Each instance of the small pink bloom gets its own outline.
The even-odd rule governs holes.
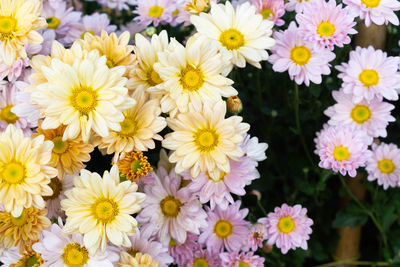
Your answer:
[[[221,261],[218,253],[213,253],[209,251],[204,249],[199,245],[194,251],[192,258],[187,261],[186,266],[186,267],[201,266],[216,267],[220,267],[221,265]]]
[[[0,80],[2,80],[6,77],[7,77],[9,81],[15,81],[21,76],[24,69],[28,66],[29,66],[29,61],[30,60],[26,59],[17,58],[11,66],[9,66],[1,62],[0,63]]]
[[[252,250],[255,251],[259,248],[263,248],[263,241],[267,239],[268,235],[267,229],[263,223],[262,222],[258,222],[251,226],[247,238],[247,248]]]
[[[222,261],[222,267],[233,267],[244,266],[259,267],[263,267],[265,259],[257,255],[254,255],[254,252],[247,252],[249,253],[243,252],[240,253],[237,251],[234,252],[228,253],[222,253],[221,252],[220,257]]]
[[[133,19],[143,26],[147,26],[152,23],[156,27],[160,24],[166,24],[172,22],[172,12],[175,11],[174,6],[170,0],[138,0],[136,9],[133,13],[139,15]]]
[[[173,257],[174,261],[173,263],[179,266],[184,266],[189,260],[193,258],[194,252],[198,247],[198,235],[192,234],[193,233],[188,233],[187,237],[184,243],[179,244],[173,239],[170,240],[169,245],[169,252],[172,257]]]
[[[259,12],[263,17],[263,19],[266,19],[274,22],[275,25],[280,26],[284,25],[284,20],[280,18],[285,14],[285,8],[284,1],[282,0],[251,0],[252,4],[257,7],[256,8],[258,14]]]

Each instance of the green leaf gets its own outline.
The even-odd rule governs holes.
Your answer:
[[[352,203],[350,203],[347,207],[338,211],[334,220],[332,223],[332,227],[337,228],[341,228],[347,226],[351,227],[355,227],[359,225],[363,225],[367,222],[368,218],[368,215],[359,207]]]

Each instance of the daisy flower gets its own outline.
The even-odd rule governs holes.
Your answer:
[[[400,88],[399,83],[400,79],[400,75],[398,71],[398,67],[400,62],[400,57],[388,57],[386,52],[379,50],[375,50],[371,45],[367,48],[357,47],[355,51],[350,52],[350,57],[348,63],[342,63],[342,65],[336,66],[336,69],[342,72],[337,76],[343,80],[342,88],[344,93],[352,95],[353,99],[353,102],[358,103],[364,99],[370,101],[375,97],[380,99],[384,98],[390,100],[398,100],[398,92],[395,90]]]
[[[29,66],[29,61],[30,60],[26,59],[19,58],[15,60],[11,66],[9,66],[6,64],[0,61],[0,80],[2,80],[7,77],[8,80],[14,82],[20,77],[26,67]]]
[[[262,15],[264,20],[269,20],[273,22],[277,26],[281,26],[285,24],[284,20],[280,18],[285,14],[285,5],[283,0],[251,0],[251,2],[256,8],[257,13],[261,14]]]
[[[354,129],[349,126],[339,126],[324,127],[322,131],[317,133],[317,138],[315,138],[316,148],[315,152],[320,158],[319,167],[326,169],[331,169],[335,172],[339,172],[343,175],[347,174],[351,177],[355,177],[357,173],[357,168],[365,166],[366,161],[370,155],[368,147],[372,142],[372,138],[368,136],[364,131]]]
[[[342,8],[342,4],[336,5],[336,0],[329,0],[328,2],[322,1],[318,1],[311,3],[305,8],[303,12],[296,15],[296,19],[299,24],[299,34],[303,36],[304,40],[309,41],[318,49],[324,48],[326,47],[332,51],[334,50],[334,46],[342,47],[351,42],[351,38],[347,35],[357,33],[357,31],[353,28],[356,24],[354,17],[349,14],[349,10],[345,8]]]
[[[159,265],[157,261],[151,258],[152,257],[148,254],[143,254],[139,252],[134,255],[136,256],[132,256],[126,252],[122,252],[120,256],[120,262],[115,266],[118,267],[146,267],[158,267]]]
[[[250,223],[244,220],[248,213],[248,209],[240,209],[241,201],[237,201],[233,204],[228,206],[227,210],[223,210],[218,207],[213,211],[206,206],[208,219],[207,220],[208,226],[202,228],[202,232],[199,238],[199,242],[206,245],[207,249],[212,252],[221,252],[225,249],[230,252],[238,251],[244,247],[247,234],[248,234]]]
[[[43,28],[46,26],[46,22],[44,18],[40,16],[42,5],[40,0],[2,0],[0,8],[0,61],[3,61],[7,66],[12,66],[15,60],[19,57],[23,59],[27,58],[27,54],[24,45],[29,43],[34,44],[40,44],[43,40],[42,36],[36,31]]]
[[[137,2],[137,0],[98,0],[97,2],[103,6],[113,9],[116,9],[120,11],[123,10],[130,10],[130,8],[128,5],[134,6]]]
[[[268,235],[267,229],[265,225],[260,222],[258,222],[253,225],[250,228],[249,232],[247,236],[247,250],[250,250],[257,251],[258,248],[262,248],[263,246],[263,241],[267,239]]]
[[[321,1],[319,0],[304,0],[306,1],[300,0],[288,0],[285,6],[286,10],[289,11],[295,11],[296,13],[300,13],[304,10],[307,3],[311,3],[317,1]]]
[[[143,209],[137,217],[138,221],[142,223],[148,222],[152,222],[156,229],[158,239],[163,243],[168,243],[171,237],[178,243],[183,243],[187,238],[187,232],[198,234],[200,233],[199,229],[206,226],[206,213],[198,203],[196,197],[192,195],[185,194],[185,190],[180,188],[182,178],[173,171],[167,173],[165,169],[161,168],[157,172],[157,178],[155,183],[146,185],[144,189],[147,198],[143,205]]]
[[[128,181],[120,182],[119,172],[117,166],[113,165],[110,172],[105,171],[103,177],[96,173],[92,173],[86,170],[82,170],[79,176],[74,177],[74,188],[66,192],[67,199],[61,200],[61,207],[65,211],[67,218],[66,223],[63,229],[64,234],[80,233],[84,235],[84,244],[90,253],[95,253],[99,248],[104,253],[108,241],[117,246],[121,246],[130,247],[131,243],[128,236],[134,234],[137,221],[130,215],[138,212],[141,208],[140,204],[144,201],[145,197],[144,193],[137,193],[137,185]]]
[[[230,69],[235,65],[241,68],[245,67],[246,61],[257,68],[261,68],[260,61],[267,60],[268,56],[266,49],[270,49],[275,43],[274,39],[270,38],[272,32],[273,22],[268,20],[263,20],[262,16],[256,13],[256,8],[248,2],[238,5],[235,10],[228,0],[225,4],[218,4],[211,2],[211,9],[209,14],[202,13],[198,16],[193,16],[190,18],[192,23],[196,28],[200,35],[206,36],[209,40],[216,40],[219,48],[222,54],[226,54],[230,56],[232,65],[224,73],[229,73]]]
[[[175,170],[178,174],[190,169],[191,177],[197,178],[201,172],[208,172],[211,178],[218,182],[222,172],[229,173],[230,169],[229,159],[237,160],[244,154],[239,145],[243,140],[243,136],[249,129],[249,124],[241,122],[242,118],[238,116],[231,116],[225,120],[226,110],[226,105],[224,101],[220,101],[216,103],[204,103],[202,110],[194,110],[188,113],[178,114],[176,118],[168,118],[167,121],[169,126],[174,132],[167,134],[162,142],[163,147],[174,151],[169,157],[170,163],[176,163]]]
[[[388,24],[389,22],[397,26],[399,25],[399,20],[397,16],[394,11],[400,10],[400,3],[396,0],[343,0],[343,3],[349,6],[349,7],[355,16],[359,16],[363,20],[364,20],[367,27],[371,26],[371,22],[378,25]]]
[[[49,186],[50,186],[53,192],[53,194],[49,196],[45,196],[43,199],[46,201],[46,208],[48,211],[47,217],[51,219],[56,219],[59,217],[65,219],[65,214],[61,207],[60,201],[66,198],[65,193],[67,191],[73,188],[73,177],[75,176],[70,175],[66,175],[63,180],[61,180],[57,177],[51,179]]]
[[[400,149],[394,144],[389,144],[381,143],[380,145],[372,144],[372,154],[367,160],[366,166],[366,170],[368,173],[368,180],[371,181],[377,180],[378,184],[382,186],[385,190],[390,187],[395,187],[400,186]]]
[[[307,217],[307,209],[302,207],[301,205],[289,206],[284,204],[280,207],[276,207],[273,212],[269,213],[266,218],[259,219],[259,222],[263,223],[267,227],[269,236],[267,243],[270,245],[275,245],[280,248],[283,254],[287,254],[288,250],[300,247],[305,250],[307,249],[307,241],[312,231],[311,227],[313,224],[313,220]]]
[[[88,249],[84,246],[84,237],[80,234],[65,235],[62,231],[63,226],[60,218],[57,224],[52,224],[48,230],[44,230],[40,240],[32,246],[36,252],[40,253],[45,262],[42,266],[45,267],[57,266],[64,267],[73,267],[77,266],[86,267],[99,267],[97,266],[112,267],[118,261],[119,257],[117,253],[110,249],[108,249],[103,253],[98,251],[94,254],[90,254]]]
[[[188,267],[203,267],[207,266],[212,267],[217,267],[221,266],[221,261],[219,258],[219,254],[217,253],[213,253],[205,249],[203,249],[199,244],[198,247],[194,250],[192,258],[187,261],[186,265],[183,266]]]
[[[139,15],[133,19],[143,26],[147,26],[152,23],[156,27],[160,24],[166,24],[172,21],[172,13],[174,10],[173,5],[170,0],[137,0],[137,6],[133,13]]]
[[[243,142],[240,145],[246,157],[250,158],[252,160],[256,163],[256,166],[258,166],[258,162],[263,161],[267,158],[266,153],[267,148],[268,150],[268,144],[266,143],[259,143],[259,141],[257,137],[252,137],[251,138],[249,134],[245,134]]]
[[[276,44],[271,50],[272,53],[269,60],[273,65],[273,70],[277,72],[283,72],[288,71],[291,80],[293,80],[299,85],[303,83],[307,86],[310,86],[310,81],[319,85],[322,81],[322,75],[327,75],[331,74],[329,62],[335,59],[335,54],[327,49],[314,49],[314,47],[307,42],[305,42],[297,27],[295,22],[291,22],[287,30],[275,32],[274,37]]]
[[[154,68],[164,82],[158,86],[147,90],[151,93],[163,95],[161,102],[161,108],[163,113],[169,113],[172,118],[178,112],[184,113],[189,111],[189,105],[193,105],[196,109],[200,109],[202,104],[207,101],[217,101],[222,100],[222,96],[228,98],[239,93],[232,87],[233,81],[222,75],[223,70],[228,63],[218,51],[218,45],[213,41],[207,40],[203,37],[196,38],[192,37],[187,41],[186,48],[174,39],[171,42],[167,50],[158,54],[159,62],[154,64]]]
[[[187,237],[184,243],[180,244],[176,243],[176,241],[175,240],[171,238],[169,242],[169,253],[173,258],[174,259],[173,263],[179,266],[185,266],[185,264],[193,258],[194,253],[197,248],[198,250],[199,244],[197,243],[198,239],[198,235],[193,234],[191,233],[187,233]]]
[[[24,267],[22,266],[36,267],[43,266],[44,261],[40,254],[36,252],[30,247],[26,247],[23,253],[20,254],[17,247],[12,247],[12,248],[5,250],[2,256],[0,256],[0,263],[1,261],[3,267]]]
[[[51,141],[44,141],[43,135],[32,139],[23,136],[22,130],[16,129],[14,125],[9,125],[5,131],[0,134],[1,153],[0,164],[0,203],[3,203],[6,211],[17,217],[21,215],[24,208],[35,207],[42,210],[45,206],[42,196],[48,196],[52,194],[52,190],[48,185],[51,179],[57,175],[57,170],[49,166],[50,162],[51,152],[53,145]]]
[[[235,252],[227,253],[221,253],[220,256],[222,265],[220,266],[225,267],[249,266],[254,267],[263,267],[265,259],[264,258],[257,255],[254,255],[254,252],[243,252],[239,253],[238,251],[233,251]]]
[[[133,182],[139,183],[142,178],[147,176],[153,169],[150,164],[147,160],[147,156],[143,156],[143,152],[127,152],[123,158],[119,159],[117,163],[120,173],[121,179],[129,180]]]
[[[337,103],[325,110],[324,114],[331,118],[327,123],[333,126],[342,125],[350,125],[353,129],[357,129],[365,131],[369,135],[373,137],[386,137],[387,133],[386,128],[390,122],[395,121],[395,117],[391,116],[391,112],[395,107],[394,105],[381,101],[375,98],[368,102],[364,100],[357,104],[353,103],[351,95],[345,94],[341,91],[333,91],[332,94]]]

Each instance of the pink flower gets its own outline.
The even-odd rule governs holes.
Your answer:
[[[383,143],[379,145],[373,144],[372,147],[372,155],[368,158],[367,163],[366,170],[368,173],[368,180],[371,181],[377,180],[378,184],[383,186],[385,190],[389,187],[393,187],[400,186],[400,149],[394,144],[387,144]]]
[[[280,26],[284,25],[284,20],[280,18],[285,14],[285,8],[284,1],[282,0],[251,0],[252,3],[256,8],[257,13],[260,13],[263,17],[263,19],[269,20],[274,22],[275,25]]]
[[[335,172],[339,172],[344,176],[347,172],[350,177],[355,177],[357,172],[357,168],[365,166],[366,161],[370,155],[368,149],[368,145],[372,143],[372,138],[368,136],[364,131],[354,129],[349,126],[342,126],[337,126],[325,127],[321,132],[317,133],[317,138],[315,138],[316,148],[315,152],[320,158],[319,167],[326,169],[331,169]]]
[[[350,15],[347,8],[342,8],[342,4],[336,5],[336,0],[330,0],[327,2],[324,0],[313,2],[307,5],[303,12],[296,15],[296,19],[299,24],[299,33],[303,35],[305,40],[310,41],[318,49],[326,47],[332,51],[335,45],[340,47],[351,42],[351,38],[347,35],[358,33],[353,27],[357,24],[354,20],[354,16]]]
[[[227,253],[222,253],[221,252],[220,257],[222,261],[222,267],[233,267],[244,266],[259,267],[263,267],[265,259],[257,255],[256,254],[255,256],[253,252],[247,252],[249,253],[243,252],[239,253],[238,251],[233,251],[235,252]]]
[[[259,222],[252,225],[247,236],[247,250],[251,249],[251,250],[255,251],[259,248],[263,248],[263,241],[267,239],[268,235],[267,229],[263,223],[259,221]]]
[[[299,32],[295,22],[291,22],[288,29],[284,31],[274,32],[274,38],[276,41],[276,45],[271,49],[272,53],[269,60],[273,65],[273,70],[277,72],[283,72],[288,71],[290,78],[298,84],[305,83],[308,87],[311,81],[317,84],[321,84],[322,80],[321,75],[326,75],[330,74],[330,66],[329,62],[335,58],[335,54],[327,49],[323,49],[315,50],[312,45],[306,43],[303,39]]]
[[[30,60],[26,59],[17,58],[10,67],[7,64],[0,62],[0,80],[2,80],[6,77],[7,77],[9,81],[16,81],[21,75],[25,67],[29,66],[29,61]]]
[[[129,6],[127,4],[132,5],[136,4],[137,0],[98,0],[99,4],[108,7],[112,9],[123,10],[130,10]]]
[[[197,248],[195,248],[194,252],[191,258],[187,261],[186,266],[187,267],[202,266],[215,267],[219,267],[221,266],[221,262],[218,253],[213,253],[209,251],[204,249],[199,245]]]
[[[172,22],[172,12],[175,11],[174,6],[170,0],[138,0],[136,9],[133,13],[138,15],[134,20],[139,22],[140,25],[147,26],[152,23],[156,28],[160,24],[166,24]]]
[[[259,143],[259,141],[257,137],[250,137],[250,135],[246,133],[243,141],[240,145],[240,146],[245,154],[245,156],[249,158],[256,163],[256,166],[258,166],[258,162],[265,160],[267,158],[266,153],[267,148],[268,150],[268,144],[266,143]]]
[[[40,44],[29,44],[25,46],[26,48],[27,53],[31,55],[38,55],[36,54],[45,55],[50,55],[51,50],[51,46],[53,42],[56,38],[56,34],[55,31],[51,30],[43,30],[41,34],[43,38],[43,42]]]
[[[365,20],[366,27],[369,27],[372,22],[378,25],[388,24],[389,22],[397,26],[399,25],[399,20],[394,12],[400,10],[400,3],[396,0],[343,0],[343,3],[348,5],[354,14],[356,16],[360,16],[360,18]]]
[[[299,13],[303,12],[304,9],[307,4],[308,3],[309,3],[317,1],[322,1],[320,0],[310,0],[306,1],[302,0],[289,0],[286,4],[285,8],[286,8],[287,11],[296,11],[294,12]]]
[[[249,230],[250,223],[244,220],[248,213],[248,209],[240,209],[241,201],[237,201],[233,204],[228,206],[226,210],[222,210],[218,206],[214,211],[206,207],[208,216],[207,220],[208,226],[202,228],[202,232],[199,238],[199,242],[206,245],[207,249],[211,252],[221,252],[225,249],[231,252],[240,250],[245,244],[246,237]]]
[[[386,128],[390,122],[395,121],[395,117],[391,116],[391,111],[395,108],[394,105],[387,103],[375,98],[368,102],[364,100],[357,104],[353,103],[351,95],[345,94],[341,91],[333,91],[332,94],[337,103],[325,110],[324,114],[330,117],[328,124],[333,126],[342,125],[349,125],[354,129],[362,130],[372,137],[386,137],[387,133]]]
[[[276,207],[273,213],[269,213],[266,218],[259,219],[259,221],[265,224],[268,230],[268,235],[269,235],[267,243],[270,245],[275,245],[280,248],[283,254],[287,254],[288,250],[300,247],[305,250],[308,248],[307,243],[309,236],[312,232],[311,225],[313,225],[313,220],[307,217],[307,209],[302,207],[301,205],[289,206],[284,204],[280,207]]]
[[[173,263],[179,266],[184,266],[189,260],[193,258],[194,251],[198,248],[198,235],[192,234],[193,233],[188,233],[187,237],[184,243],[180,244],[176,243],[175,239],[171,239],[169,243],[169,252],[172,257],[173,257],[174,261]]]
[[[389,100],[398,100],[398,93],[396,89],[400,88],[400,75],[398,71],[398,67],[400,62],[400,57],[388,57],[386,53],[381,50],[375,50],[371,45],[367,48],[357,47],[355,51],[350,52],[350,58],[348,63],[342,63],[342,65],[336,66],[336,69],[342,72],[337,76],[343,80],[343,92],[353,96],[353,102],[358,103],[365,99],[370,102],[374,97],[378,97],[380,99],[385,98]]]

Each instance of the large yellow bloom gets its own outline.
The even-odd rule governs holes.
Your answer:
[[[120,262],[115,266],[120,267],[158,267],[159,265],[158,261],[151,258],[152,257],[148,254],[144,254],[140,253],[141,252],[136,253],[134,257],[129,254],[126,252],[122,252],[120,255]]]
[[[26,58],[27,56],[24,46],[26,44],[39,44],[43,42],[43,37],[36,31],[40,29],[45,28],[46,24],[45,18],[39,17],[42,7],[42,1],[38,0],[0,0],[0,61],[2,61],[9,66],[11,66],[17,57]]]
[[[91,253],[95,253],[99,247],[103,253],[105,251],[108,240],[115,245],[128,247],[132,244],[127,236],[135,234],[135,228],[138,222],[130,215],[138,212],[141,208],[140,205],[144,200],[146,196],[142,193],[137,193],[137,184],[130,181],[120,182],[118,167],[115,164],[111,169],[110,173],[106,171],[101,179],[100,174],[90,172],[86,170],[82,170],[80,176],[74,177],[74,188],[66,192],[67,199],[61,200],[61,208],[66,211],[67,219],[63,230],[64,234],[80,233],[84,235],[84,245]]]
[[[50,179],[57,175],[57,170],[49,166],[53,147],[52,141],[44,141],[44,137],[41,135],[33,139],[24,137],[22,130],[16,129],[14,125],[9,125],[4,133],[0,133],[0,203],[4,204],[6,211],[11,212],[13,216],[17,217],[21,215],[23,208],[28,208],[32,206],[42,209],[46,206],[42,196],[48,196],[52,194],[51,188],[49,187]]]
[[[176,163],[175,170],[178,174],[186,170],[190,169],[191,175],[195,178],[202,172],[208,172],[211,178],[218,181],[221,176],[222,172],[229,173],[230,169],[229,159],[236,160],[244,154],[239,145],[243,140],[243,135],[248,131],[250,126],[246,123],[242,123],[242,118],[238,116],[231,116],[225,120],[226,110],[226,105],[224,101],[219,101],[216,103],[206,101],[201,110],[191,110],[190,112],[178,114],[176,118],[167,118],[168,125],[174,132],[167,134],[162,143],[164,147],[173,151],[169,157],[170,162]]]

